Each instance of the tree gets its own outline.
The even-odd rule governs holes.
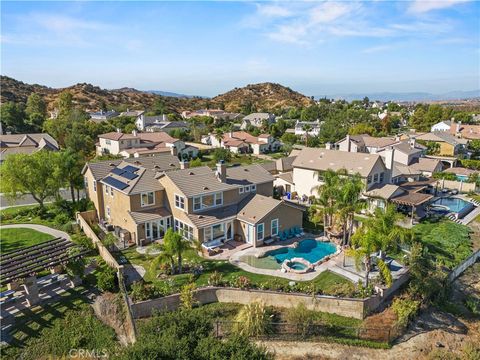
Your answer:
[[[44,203],[47,198],[56,196],[64,180],[58,170],[59,158],[60,154],[56,152],[52,152],[44,150],[41,150],[31,155],[25,154],[16,154],[8,156],[1,167],[1,174],[3,190],[9,199],[17,199],[29,193],[39,204],[41,209],[44,210]]]
[[[75,204],[75,189],[79,190],[83,187],[84,183],[83,177],[81,173],[83,167],[83,163],[80,158],[79,154],[68,148],[67,150],[60,152],[59,161],[59,165],[58,169],[59,173],[59,177],[64,179],[65,183],[69,186],[72,200]]]
[[[68,118],[71,112],[74,109],[73,104],[73,95],[68,91],[63,91],[58,97],[56,101],[56,105],[58,112],[58,118]]]
[[[351,135],[359,135],[364,134],[373,135],[375,132],[376,131],[374,127],[366,123],[358,123],[349,129],[348,133]]]
[[[339,179],[338,175],[334,170],[328,169],[327,171],[319,173],[317,175],[319,179],[323,179],[323,184],[319,185],[316,189],[317,193],[316,204],[323,207],[324,224],[324,228],[333,225],[333,215],[336,209],[336,198],[339,191]]]
[[[22,132],[24,128],[25,124],[25,114],[23,104],[19,104],[12,102],[8,102],[0,106],[0,117],[2,125],[3,131],[10,131],[14,133]]]
[[[311,125],[307,124],[306,124],[304,125],[303,125],[302,129],[305,133],[305,145],[308,146],[308,143],[309,133],[312,129]]]
[[[32,131],[41,131],[42,127],[47,115],[47,111],[45,102],[42,97],[35,93],[32,93],[28,98],[25,112],[27,116],[26,123]]]
[[[213,153],[213,157],[216,162],[222,161],[227,162],[229,162],[231,159],[231,154],[230,150],[222,148],[216,148]]]
[[[360,196],[364,189],[364,185],[360,175],[358,173],[351,176],[345,176],[340,179],[340,190],[338,194],[338,205],[341,210],[341,217],[343,220],[343,244],[346,245],[350,238],[353,230],[354,215],[361,205]]]
[[[183,237],[180,233],[174,232],[172,228],[169,228],[166,233],[164,239],[164,246],[165,252],[172,255],[177,257],[177,265],[178,273],[182,273],[182,259],[183,253],[187,250],[191,248],[191,245],[189,241],[183,238]]]

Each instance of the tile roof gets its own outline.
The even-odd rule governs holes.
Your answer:
[[[431,172],[435,171],[438,167],[438,165],[441,165],[441,161],[436,159],[424,158],[417,158],[419,159],[415,162],[409,165],[411,167],[416,170],[421,171]]]
[[[376,197],[381,198],[386,200],[390,200],[394,195],[398,195],[407,193],[407,191],[396,185],[392,184],[386,184],[384,185],[377,185],[369,190],[370,191],[365,192],[365,195],[369,197]]]
[[[197,228],[201,228],[210,225],[216,224],[216,223],[230,219],[235,219],[237,214],[238,204],[233,204],[235,205],[231,205],[219,208],[211,209],[198,214],[186,214],[189,219]]]
[[[321,148],[303,148],[297,156],[297,157],[293,162],[293,167],[324,171],[330,169],[335,171],[345,169],[351,174],[358,173],[363,177],[367,177],[371,172],[376,163],[380,161],[383,166],[383,162],[379,156],[381,155],[364,153],[356,153],[334,150],[329,150]]]
[[[119,132],[111,132],[107,133],[98,135],[98,138],[102,138],[115,141],[129,139],[136,139],[137,137],[132,134],[126,134]]]
[[[206,166],[198,167],[168,172],[166,175],[180,190],[185,196],[189,197],[212,192],[229,190],[237,188],[236,186],[221,182],[210,168]]]
[[[132,218],[136,224],[143,223],[147,221],[153,221],[167,216],[171,216],[171,214],[166,208],[162,207],[158,207],[156,208],[139,211],[128,211],[129,214]]]
[[[426,133],[422,135],[416,137],[417,140],[431,141],[438,142],[445,142],[455,146],[459,144],[465,145],[469,142],[465,139],[458,138],[446,132],[439,131],[435,131],[435,132]]]
[[[256,194],[241,206],[239,210],[238,209],[237,219],[250,223],[256,224],[269,214],[271,212],[279,206],[285,203],[284,202],[273,198],[257,194]]]
[[[273,181],[275,179],[273,177],[265,168],[258,164],[251,165],[234,167],[230,167],[226,169],[226,182],[232,185],[255,184],[259,184]]]
[[[291,184],[295,184],[293,182],[293,172],[288,172],[278,175],[277,177]]]
[[[1,148],[6,148],[22,146],[38,146],[42,145],[42,139],[46,145],[50,144],[53,148],[58,149],[59,147],[57,141],[51,136],[47,133],[34,133],[30,134],[0,134],[0,140]]]
[[[468,176],[475,173],[480,173],[480,171],[476,170],[473,170],[465,168],[457,167],[452,167],[454,168],[449,168],[443,171],[443,172],[456,174],[457,175],[461,175]]]

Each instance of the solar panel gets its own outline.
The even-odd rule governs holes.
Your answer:
[[[131,172],[126,171],[121,174],[118,175],[125,178],[127,178],[125,179],[132,180],[139,176],[138,175]]]
[[[126,184],[110,176],[104,179],[103,178],[103,182],[119,190],[122,190],[129,186]]]
[[[129,172],[133,172],[131,173],[138,171],[139,169],[139,168],[129,165],[125,167],[122,169]]]
[[[114,168],[111,172],[117,175],[121,175],[123,172],[124,174],[124,170],[119,168]]]

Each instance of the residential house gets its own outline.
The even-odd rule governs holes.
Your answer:
[[[400,142],[400,139],[397,137],[373,137],[366,134],[360,135],[348,135],[343,139],[338,141],[334,144],[334,148],[341,151],[354,152],[377,153],[379,150]]]
[[[58,151],[59,147],[57,141],[47,133],[35,133],[31,134],[0,134],[0,163],[2,163],[9,154],[31,154],[40,150]]]
[[[291,190],[296,192],[301,197],[315,195],[319,185],[323,184],[322,173],[330,169],[335,171],[344,170],[350,175],[358,173],[361,177],[367,191],[375,185],[389,183],[390,171],[393,161],[393,153],[390,158],[390,167],[386,166],[381,156],[376,154],[354,153],[350,153],[342,151],[317,148],[303,148],[298,154],[292,164],[293,168],[292,179],[294,186]]]
[[[223,110],[219,109],[199,109],[201,110],[187,111],[183,111],[181,115],[183,118],[187,119],[198,116],[207,116],[211,117],[215,120],[239,120],[244,116],[239,113],[235,113],[227,112]]]
[[[143,112],[138,115],[135,124],[137,129],[141,131],[152,132],[156,132],[160,131],[169,132],[173,130],[179,129],[187,131],[189,128],[188,123],[184,121],[169,121],[167,115],[151,116],[145,116]]]
[[[302,225],[302,211],[290,204],[272,198],[273,186],[273,177],[259,165],[255,165],[227,168],[224,163],[219,163],[215,172],[207,167],[188,168],[188,162],[181,163],[183,169],[177,170],[171,169],[167,154],[151,160],[142,158],[138,163],[130,160],[101,164],[95,163],[87,165],[84,170],[89,197],[97,198],[94,202],[98,216],[102,224],[113,227],[118,236],[140,245],[162,238],[167,228],[172,227],[189,239],[197,239],[203,242],[236,240],[248,242],[255,247],[261,245],[265,239],[278,235],[280,231]],[[153,167],[154,160],[158,164]]]
[[[125,157],[155,156],[162,153],[171,153],[182,158],[194,158],[198,156],[198,148],[187,145],[182,141],[172,137],[165,132],[155,132],[141,133],[134,131],[130,134],[118,132],[114,132],[98,135],[99,141],[97,144],[97,155],[106,154],[121,155]]]
[[[242,123],[240,127],[241,130],[246,130],[249,126],[253,126],[258,128],[263,126],[264,121],[269,125],[274,123],[275,121],[275,115],[270,113],[253,113],[248,115],[243,118]]]
[[[444,120],[442,121],[437,123],[431,126],[431,132],[450,132],[451,127],[452,125],[452,121],[450,120]]]
[[[320,132],[321,124],[320,120],[312,121],[311,122],[305,121],[298,121],[297,119],[294,130],[294,134],[300,136],[304,136],[308,133],[308,136],[319,136]]]
[[[452,121],[452,125],[450,129],[450,133],[458,138],[466,139],[471,140],[475,140],[480,139],[480,125],[472,125],[462,124],[460,121],[456,123]]]
[[[145,112],[140,112],[137,116],[135,122],[136,128],[141,131],[145,131],[146,126],[153,125],[153,124],[158,123],[168,122],[168,116],[164,114],[163,115],[153,116],[145,116]]]
[[[455,136],[448,132],[442,131],[437,131],[429,133],[425,133],[416,137],[416,139],[426,142],[431,142],[439,144],[439,152],[435,155],[444,156],[448,156],[453,157],[461,155],[465,152],[468,140],[461,138]]]
[[[102,122],[120,115],[121,114],[114,110],[107,111],[101,110],[100,111],[94,112],[89,112],[90,118],[93,121],[98,122]]]
[[[258,136],[254,136],[244,131],[232,131],[221,135],[223,136],[217,138],[217,135],[211,134],[204,136],[201,141],[202,143],[210,145],[214,147],[219,147],[227,149],[234,153],[252,153],[257,155],[260,154],[279,150],[281,146],[280,142],[268,134],[262,134]]]
[[[142,110],[133,110],[127,109],[127,111],[123,112],[120,113],[120,116],[129,117],[133,117],[137,118],[142,114],[145,112]]]

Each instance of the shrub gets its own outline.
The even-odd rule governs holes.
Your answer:
[[[194,283],[190,283],[183,286],[180,293],[180,300],[181,304],[180,308],[184,310],[191,310],[193,307],[197,302],[195,299],[195,292],[196,286]]]
[[[154,289],[151,284],[147,284],[143,281],[135,281],[131,286],[131,290],[130,294],[134,302],[147,300],[148,299],[153,297],[154,295]]]
[[[260,302],[253,302],[244,306],[239,312],[235,318],[236,322],[233,329],[235,333],[244,336],[260,336],[269,333],[271,329],[271,317],[264,303]]]
[[[392,285],[393,281],[392,276],[390,270],[384,261],[379,259],[377,262],[377,265],[379,269],[380,275],[382,279],[382,280],[387,287],[389,287]]]
[[[56,215],[54,219],[54,224],[58,226],[62,226],[72,221],[69,215],[65,213],[60,213]]]
[[[360,280],[359,279],[357,286],[357,292],[359,297],[361,298],[365,298],[370,297],[373,293],[373,287],[370,283],[366,288],[364,285],[362,281]]]
[[[330,286],[326,294],[339,297],[354,297],[356,292],[355,286],[351,283],[338,283]]]
[[[480,315],[480,300],[470,295],[465,299],[465,305],[472,313],[476,315]]]
[[[117,283],[116,274],[115,270],[106,265],[100,268],[99,267],[99,271],[97,275],[97,285],[100,290],[105,291],[115,291],[117,288]]]
[[[87,236],[80,233],[76,233],[71,236],[72,241],[88,249],[92,249],[91,250],[95,249],[95,247],[90,238],[87,237]]]
[[[209,276],[208,280],[208,284],[211,286],[219,286],[223,285],[223,278],[222,274],[217,271],[215,271]]]
[[[236,279],[235,286],[241,289],[245,289],[250,287],[251,286],[251,282],[250,279],[244,276],[240,276]]]
[[[306,308],[305,304],[300,302],[297,306],[293,308],[289,308],[286,313],[286,318],[288,322],[292,324],[296,324],[298,329],[304,336],[307,335],[309,327],[313,322],[313,318],[311,312]]]
[[[418,310],[420,305],[420,301],[418,301],[406,298],[403,299],[399,298],[395,298],[392,305],[392,309],[397,317],[397,324],[401,326],[407,326],[409,321],[415,316]]]

